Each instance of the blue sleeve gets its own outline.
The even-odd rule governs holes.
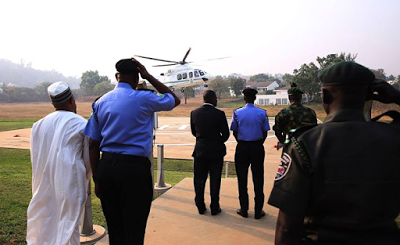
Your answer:
[[[237,119],[235,111],[234,112],[232,118],[232,120],[230,130],[232,131],[236,131],[238,130]]]
[[[98,122],[95,119],[95,115],[94,117],[95,109],[92,113],[91,117],[90,117],[88,122],[83,132],[84,132],[85,135],[92,139],[97,141],[101,141],[102,139],[101,133]],[[96,105],[95,106],[96,108]]]
[[[173,109],[175,105],[175,98],[170,93],[162,94],[158,94],[153,92],[149,93],[147,100],[148,102],[148,107],[151,112],[164,111],[169,111]]]
[[[270,130],[269,122],[267,114],[265,112],[265,118],[264,116],[265,120],[263,122],[263,131],[266,132]]]

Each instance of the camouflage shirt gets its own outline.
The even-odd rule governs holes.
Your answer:
[[[300,103],[293,103],[287,108],[282,109],[276,116],[275,119],[275,124],[273,130],[279,133],[283,133],[285,137],[291,129],[295,129],[307,125],[313,125],[317,123],[316,113],[311,108],[305,107]]]

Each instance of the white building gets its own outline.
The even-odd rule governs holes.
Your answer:
[[[289,105],[290,103],[288,96],[287,89],[290,87],[285,87],[275,90],[276,94],[262,95],[258,94],[256,97],[255,104],[258,105]]]

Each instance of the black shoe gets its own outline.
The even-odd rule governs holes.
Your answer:
[[[211,215],[215,216],[216,215],[220,213],[221,213],[222,209],[221,211],[221,208],[220,208],[216,211],[211,210]]]
[[[242,217],[247,218],[248,216],[248,212],[241,209],[237,209],[237,214],[241,215]]]
[[[263,209],[261,212],[257,214],[256,212],[255,217],[255,219],[259,219],[265,216],[266,214]]]
[[[203,209],[198,209],[198,211],[200,215],[204,215],[206,213],[207,209],[205,208]]]

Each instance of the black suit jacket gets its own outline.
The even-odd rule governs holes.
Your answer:
[[[224,112],[210,105],[203,105],[203,106],[191,112],[191,118],[190,116],[192,134],[196,137],[196,144],[192,156],[197,158],[210,159],[220,158],[226,155],[226,148],[224,142],[228,140],[230,134],[228,125],[226,117]]]

